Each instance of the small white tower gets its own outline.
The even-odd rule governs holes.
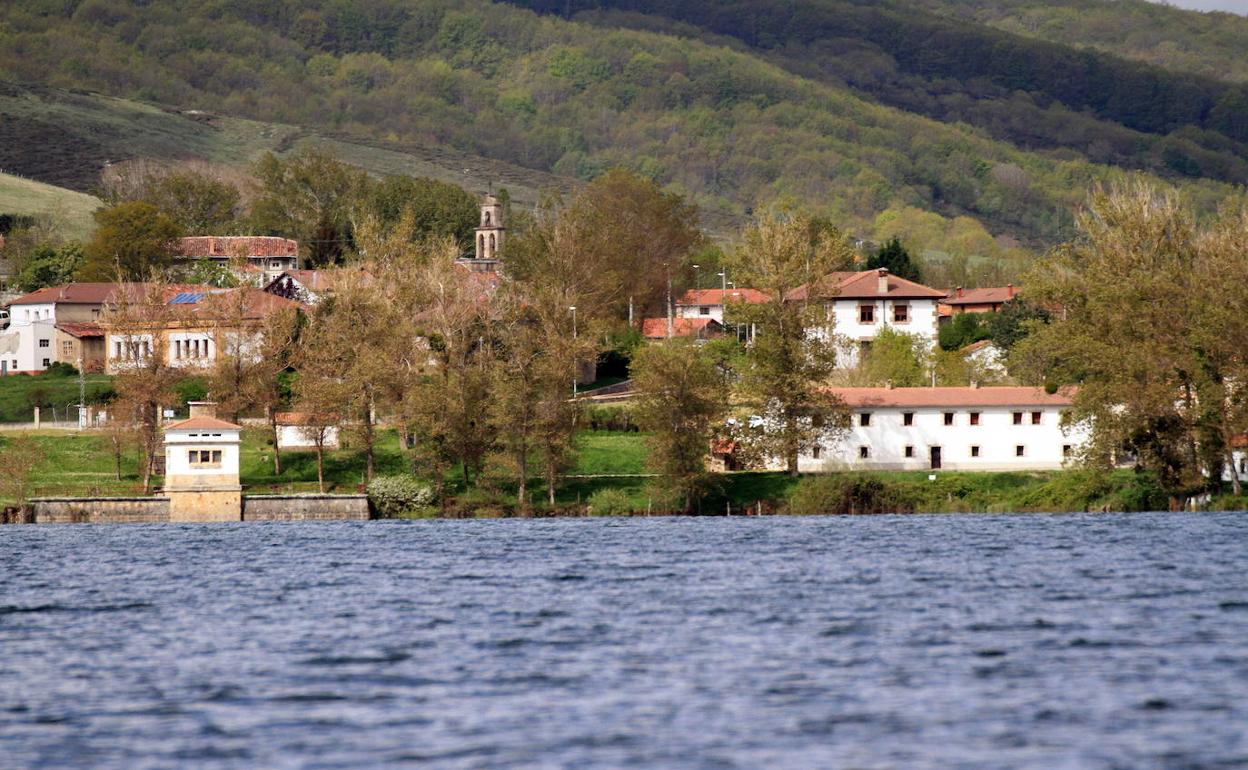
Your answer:
[[[165,426],[166,469],[164,495],[170,499],[170,522],[240,521],[242,517],[241,489],[239,473],[241,426],[215,418],[215,405],[208,402],[191,402],[191,415],[188,419]]]
[[[475,259],[497,261],[503,247],[503,241],[505,233],[504,214],[503,206],[496,197],[488,193],[481,204],[481,216],[479,225],[475,231]]]

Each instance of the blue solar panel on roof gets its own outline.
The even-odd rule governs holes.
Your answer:
[[[167,303],[171,305],[184,304],[192,304],[196,303],[206,295],[201,292],[197,293],[191,292],[182,292],[177,294]]]

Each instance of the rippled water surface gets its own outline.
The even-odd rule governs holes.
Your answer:
[[[350,768],[415,766],[437,768],[1234,768],[1248,765],[1248,514],[1119,516],[933,516],[791,519],[512,520],[179,526],[0,527],[0,768]]]

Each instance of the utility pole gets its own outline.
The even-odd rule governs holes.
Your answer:
[[[572,391],[574,400],[578,394],[578,388],[577,377],[578,373],[576,370],[577,363],[574,359],[574,370],[572,380]],[[576,306],[569,306],[569,309],[572,315],[573,335],[574,342],[577,338]]]
[[[78,375],[79,397],[78,405],[79,409],[78,421],[80,430],[86,427],[85,422],[85,386],[84,363],[84,342],[79,339],[78,348]]]
[[[672,295],[672,280],[671,276],[670,265],[665,264],[667,277],[667,339],[673,338],[674,332],[674,327]]]

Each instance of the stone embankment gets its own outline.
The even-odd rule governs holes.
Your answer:
[[[37,498],[30,501],[30,512],[23,518],[11,517],[11,523],[64,524],[69,523],[166,523],[170,521],[170,499],[163,497],[96,497],[92,498]],[[330,495],[309,494],[299,495],[243,496],[239,521],[293,521],[366,520],[373,518],[366,495]]]

